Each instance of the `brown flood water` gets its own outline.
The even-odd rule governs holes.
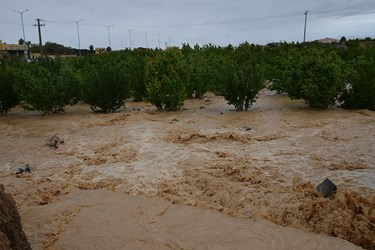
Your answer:
[[[25,231],[34,249],[247,249],[251,246],[256,249],[356,249],[355,245],[375,250],[375,112],[364,110],[351,111],[338,109],[319,110],[307,108],[302,101],[290,101],[288,97],[264,91],[249,112],[233,112],[222,98],[209,94],[202,100],[185,100],[185,109],[177,112],[158,112],[149,104],[128,102],[126,110],[112,114],[98,114],[91,112],[87,105],[68,106],[66,114],[47,116],[18,110],[0,118],[0,181],[14,197],[18,205]],[[338,186],[337,192],[326,199],[319,196],[314,190],[327,177]],[[66,141],[57,149],[51,149],[44,144],[56,133]],[[27,162],[33,173],[15,176],[16,169]],[[252,127],[250,131],[242,130],[244,126]]]

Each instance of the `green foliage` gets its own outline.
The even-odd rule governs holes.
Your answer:
[[[17,84],[15,85],[17,93],[22,101],[22,105],[26,110],[37,111],[41,111],[45,113],[57,113],[64,112],[64,107],[67,105],[75,105],[79,99],[80,79],[74,73],[70,66],[61,62],[59,58],[55,59],[42,59],[37,62],[32,63],[28,65],[27,69],[19,74]]]
[[[73,105],[82,99],[88,102],[94,111],[111,112],[121,107],[130,94],[136,102],[145,99],[160,109],[177,110],[183,105],[184,97],[202,97],[207,90],[222,95],[239,110],[247,110],[255,100],[256,94],[262,86],[262,76],[271,82],[270,88],[279,92],[286,92],[293,99],[303,99],[312,107],[327,107],[336,101],[338,96],[344,108],[365,108],[374,109],[374,76],[375,41],[371,39],[357,39],[334,44],[306,43],[273,43],[263,47],[245,43],[235,47],[231,46],[223,47],[208,44],[201,47],[197,44],[193,48],[184,43],[181,50],[176,48],[165,51],[153,50],[134,50],[114,51],[100,55],[93,55],[94,49],[92,45],[89,50],[81,50],[83,57],[60,59],[39,59],[38,62],[26,63],[11,58],[0,67],[0,112],[5,113],[20,101],[24,108],[50,113],[62,112],[67,104]],[[75,53],[75,50],[55,43],[47,42],[44,47],[46,53],[57,54]],[[33,45],[31,50],[39,51],[39,46]],[[349,88],[345,89],[345,82]]]
[[[375,110],[375,61],[373,57],[367,58],[363,56],[349,62],[351,66],[348,75],[349,75],[348,79],[349,83],[340,98],[343,108],[365,108]]]
[[[208,62],[203,53],[201,53],[199,47],[196,46],[194,50],[190,48],[190,46],[184,44],[182,51],[184,53],[184,65],[187,74],[186,93],[188,97],[200,98],[207,92],[208,88]]]
[[[263,87],[263,66],[259,63],[261,50],[254,46],[247,43],[243,43],[234,52],[232,62],[227,66],[229,66],[226,70],[226,74],[228,77],[224,83],[224,85],[221,94],[227,100],[229,105],[234,105],[237,111],[247,111],[255,101],[258,93]]]
[[[228,101],[228,104],[233,105],[237,111],[241,111],[248,110],[255,101],[258,93],[263,87],[263,67],[260,62],[262,50],[260,50],[258,46],[251,45],[247,43],[243,43],[238,48],[229,50],[229,57],[222,57],[219,69],[217,73],[220,78],[218,82],[221,86],[218,92],[221,95]]]
[[[333,104],[340,93],[344,88],[344,63],[335,51],[328,51],[318,48],[304,48],[299,50],[298,49],[290,50],[286,53],[282,53],[275,61],[273,80],[272,90],[276,90],[280,92],[286,92],[291,99],[304,99],[307,104],[311,107],[327,108],[329,105]]]
[[[17,80],[17,70],[8,66],[3,62],[0,61],[0,114],[5,114],[12,108],[16,106],[19,102],[18,97],[14,89],[14,85]]]
[[[111,57],[104,56],[98,57],[96,62],[92,64],[87,64],[84,70],[84,78],[83,91],[82,93],[84,101],[88,103],[93,111],[98,112],[113,112],[125,105],[125,100],[128,95],[128,82],[125,71],[120,63],[111,60]]]
[[[183,104],[185,93],[185,82],[184,82],[186,75],[182,63],[182,55],[179,50],[172,49],[165,51],[158,55],[147,64],[145,76],[147,93],[146,100],[154,105],[159,109],[164,109],[170,111],[178,110]]]
[[[43,47],[46,54],[60,55],[67,54],[72,54],[73,52],[72,48],[70,47],[66,47],[63,45],[57,43],[51,42],[46,42]]]
[[[135,101],[142,101],[146,94],[146,89],[144,77],[145,73],[145,68],[147,60],[149,57],[147,53],[148,51],[136,50],[131,53],[128,52],[124,61],[125,65],[125,70],[130,83],[131,93]]]
[[[235,72],[232,76],[231,81],[226,84],[226,91],[223,95],[228,102],[228,104],[234,105],[237,111],[248,110],[256,100],[257,93],[263,88],[263,80],[261,67],[253,62],[244,64],[236,65]]]

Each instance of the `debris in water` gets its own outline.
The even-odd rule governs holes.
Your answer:
[[[250,131],[251,129],[251,127],[247,126],[245,126],[241,128],[239,129],[245,131]]]
[[[26,165],[19,168],[18,169],[16,173],[16,174],[20,174],[24,172],[30,173],[31,171],[31,170],[28,164],[26,164]]]
[[[48,146],[51,147],[58,148],[58,145],[64,143],[64,140],[59,138],[59,137],[56,133],[52,138],[51,137],[47,143]]]
[[[337,187],[333,182],[328,179],[325,179],[322,183],[317,186],[316,189],[319,193],[321,193],[324,198],[328,197],[331,192],[337,189]]]
[[[171,122],[179,122],[179,120],[174,118],[174,119],[171,120]]]

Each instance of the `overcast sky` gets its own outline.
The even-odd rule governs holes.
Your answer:
[[[344,35],[347,39],[354,38],[375,37],[375,0],[153,0],[86,0],[12,0],[2,4],[0,10],[0,39],[7,43],[17,43],[18,39],[22,37],[21,15],[12,10],[29,10],[23,14],[26,40],[38,44],[38,35],[37,28],[33,26],[37,17],[43,20],[46,27],[42,27],[42,34],[43,42],[50,41],[78,48],[77,24],[71,21],[84,19],[79,24],[81,48],[88,48],[91,43],[95,47],[109,47],[108,25],[114,25],[109,28],[111,45],[113,49],[125,48],[130,46],[130,32],[133,47],[146,47],[146,36],[148,47],[156,48],[159,44],[163,49],[166,43],[177,46],[185,42],[192,44],[197,43],[201,45],[209,43],[225,46],[229,43],[236,45],[245,41],[251,43],[262,44],[281,41],[303,41],[304,13],[308,11],[306,40],[310,41],[327,37],[339,39]]]

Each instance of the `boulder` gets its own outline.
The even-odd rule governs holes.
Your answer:
[[[0,184],[0,248],[3,249],[31,250],[30,244],[27,239],[25,234],[22,228],[21,221],[16,205],[15,201],[11,195],[6,193],[4,189],[4,186]]]
[[[323,197],[327,198],[330,194],[332,192],[336,190],[337,188],[337,187],[333,182],[328,179],[326,179],[316,187],[316,189]]]

